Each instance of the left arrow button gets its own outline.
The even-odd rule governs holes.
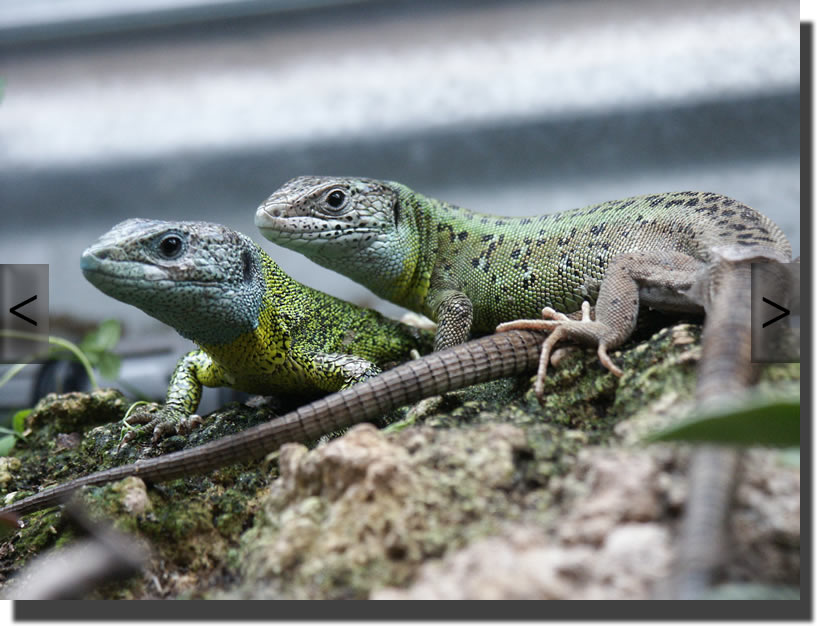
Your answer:
[[[49,266],[45,264],[0,264],[0,364],[45,363],[52,352],[43,348],[43,343],[48,341],[50,333],[49,304]]]
[[[19,312],[18,309],[36,300],[38,295],[35,295],[17,304],[9,309],[10,313],[18,317],[35,326],[37,326],[37,322],[25,315]]]

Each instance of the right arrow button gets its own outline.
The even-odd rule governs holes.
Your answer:
[[[790,315],[790,310],[772,301],[767,298],[763,297],[762,301],[772,306],[778,310],[782,312],[775,317],[763,323],[762,326],[764,328]]]

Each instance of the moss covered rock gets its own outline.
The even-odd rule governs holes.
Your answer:
[[[543,407],[531,393],[529,376],[500,380],[451,393],[423,408],[413,425],[380,431],[367,424],[354,427],[341,437],[312,447],[291,443],[265,463],[229,467],[203,475],[151,486],[135,478],[82,491],[79,497],[93,519],[107,520],[151,546],[153,556],[144,574],[94,591],[93,598],[364,598],[377,597],[644,598],[667,571],[686,493],[687,448],[680,446],[642,444],[643,435],[683,417],[692,406],[700,333],[698,324],[677,324],[645,331],[611,356],[625,372],[619,379],[601,367],[592,352],[576,350],[549,372]],[[203,426],[188,437],[172,437],[158,445],[133,445],[117,453],[125,400],[116,390],[45,397],[27,419],[27,441],[0,463],[0,489],[25,494],[90,472],[214,440],[282,414],[292,407],[259,402],[228,406],[206,417]],[[785,463],[777,451],[752,452],[752,464],[739,487],[732,525],[737,548],[728,570],[730,580],[793,585],[799,580],[799,468]],[[0,582],[6,581],[34,555],[72,541],[78,532],[56,509],[27,516],[26,527],[10,533],[0,547]],[[763,370],[764,385],[799,379],[799,365],[774,365]]]

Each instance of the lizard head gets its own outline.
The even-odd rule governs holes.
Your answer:
[[[80,266],[86,279],[107,295],[139,308],[153,317],[173,327],[182,335],[198,343],[219,344],[228,343],[241,334],[255,329],[262,304],[263,286],[260,250],[249,238],[222,225],[203,222],[172,222],[142,219],[130,219],[115,226],[82,254]]]
[[[309,255],[311,250],[330,247],[323,244],[342,240],[345,248],[357,248],[366,246],[371,241],[385,237],[396,228],[396,217],[395,212],[399,212],[399,193],[388,183],[370,179],[355,178],[302,176],[290,180],[277,190],[256,210],[255,223],[265,237],[276,243],[295,249]]]
[[[409,222],[411,215],[406,209],[406,197],[411,191],[397,183],[362,178],[302,176],[290,180],[271,195],[256,211],[255,222],[263,236],[275,243],[300,252],[319,264],[342,273],[367,286],[377,293],[396,301],[394,293],[413,272],[417,254],[410,254],[416,247],[409,242],[416,232]]]

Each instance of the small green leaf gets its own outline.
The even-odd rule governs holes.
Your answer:
[[[100,323],[99,327],[89,332],[85,335],[80,343],[80,349],[87,354],[95,353],[99,353],[111,350],[116,346],[121,336],[121,325],[117,320],[111,319],[107,319]]]
[[[101,375],[106,378],[111,379],[115,379],[118,377],[121,364],[121,358],[117,355],[107,351],[99,354],[97,366]]]
[[[100,323],[98,331],[98,340],[100,347],[104,350],[112,350],[120,340],[121,334],[121,325],[116,319],[107,319]]]
[[[647,438],[648,442],[665,441],[690,441],[749,446],[757,445],[766,446],[800,446],[800,403],[798,390],[796,395],[792,393],[782,394],[756,393],[748,394],[744,400],[720,407],[714,410],[695,414],[690,419],[652,435]]]
[[[12,418],[12,424],[14,431],[18,433],[22,433],[25,427],[25,419],[32,413],[33,409],[23,409],[15,413]]]
[[[14,435],[6,435],[0,438],[0,457],[4,456],[8,456],[12,450],[18,438]]]
[[[800,449],[799,448],[786,448],[780,451],[779,456],[780,462],[785,466],[796,467],[800,467]]]
[[[100,351],[97,345],[96,331],[92,331],[83,337],[83,339],[76,345],[88,358],[93,357]]]

